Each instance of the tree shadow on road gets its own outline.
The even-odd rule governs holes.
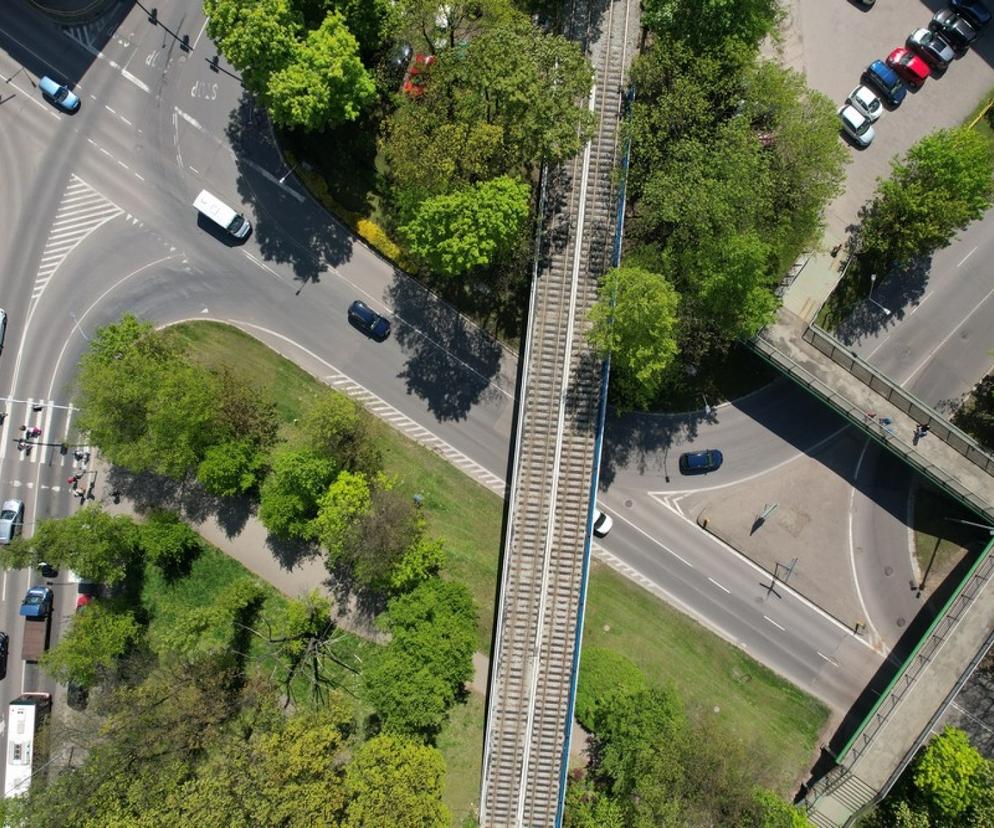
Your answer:
[[[399,375],[406,383],[408,393],[425,400],[431,412],[441,421],[464,420],[473,406],[481,401],[496,398],[501,392],[490,383],[499,374],[504,349],[491,335],[469,321],[449,305],[398,270],[385,300],[395,308],[394,336],[407,357],[405,369]]]
[[[289,172],[279,152],[271,126],[263,110],[255,105],[251,96],[245,91],[236,108],[230,112],[226,134],[231,146],[237,150],[235,157],[239,175],[237,185],[239,194],[244,201],[252,203],[255,215],[253,232],[265,260],[291,265],[301,290],[307,283],[318,282],[324,273],[350,260],[352,256],[354,239],[350,231],[313,199],[291,174],[281,186],[277,181]],[[304,196],[302,201],[292,196],[287,189]]]

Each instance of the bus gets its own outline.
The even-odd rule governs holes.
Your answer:
[[[4,794],[5,798],[21,796],[28,791],[36,763],[41,760],[45,752],[36,742],[39,730],[51,707],[51,694],[43,692],[27,692],[12,701],[9,706],[7,725],[7,743]]]

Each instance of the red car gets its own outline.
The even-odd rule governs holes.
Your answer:
[[[894,49],[886,59],[886,63],[910,86],[915,89],[920,88],[931,73],[930,67],[923,59],[906,47],[899,47]]]
[[[436,56],[416,53],[408,69],[402,84],[402,92],[412,98],[417,99],[423,95],[430,68],[436,61]]]

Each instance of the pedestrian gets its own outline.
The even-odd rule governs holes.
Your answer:
[[[39,437],[42,433],[42,429],[37,426],[33,426],[29,431],[30,437],[34,438]]]
[[[74,474],[67,479],[67,483],[75,490],[80,479],[82,475],[80,474]]]

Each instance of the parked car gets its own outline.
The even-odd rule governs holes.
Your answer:
[[[717,470],[723,462],[723,456],[721,451],[716,449],[708,449],[680,454],[679,464],[680,472],[686,475],[695,474],[705,474]]]
[[[70,708],[81,711],[86,708],[88,701],[88,692],[87,688],[70,680],[67,686],[67,703]]]
[[[977,30],[966,20],[948,9],[944,9],[935,13],[929,25],[930,30],[937,32],[957,51],[965,51],[977,37]]]
[[[893,107],[898,107],[907,95],[907,89],[897,74],[881,60],[876,60],[868,66],[863,75],[864,80],[879,91],[884,101]]]
[[[0,508],[0,544],[8,544],[22,531],[24,512],[24,502],[18,499],[12,499],[4,502]]]
[[[979,31],[987,26],[991,22],[992,14],[985,4],[979,0],[949,0],[949,6],[953,11],[972,26],[975,30]]]
[[[42,561],[37,566],[39,573],[43,578],[50,579],[58,578],[59,571],[56,567],[46,562]]]
[[[873,127],[873,121],[851,104],[843,104],[838,111],[843,131],[849,136],[861,147],[866,147],[870,145],[876,136]]]
[[[865,117],[874,122],[882,115],[884,110],[880,98],[868,87],[864,85],[860,85],[853,90],[847,98],[846,102],[855,108]]]
[[[68,113],[74,113],[79,109],[81,104],[80,100],[66,85],[60,84],[48,76],[42,76],[37,84],[43,96],[57,107]]]
[[[5,632],[0,632],[0,679],[5,678],[7,671],[7,666],[9,651],[9,635]]]
[[[912,32],[907,41],[908,45],[918,53],[931,67],[944,70],[955,59],[955,52],[952,47],[941,35],[924,28],[918,28]]]
[[[369,336],[378,340],[386,339],[389,335],[391,327],[389,321],[375,312],[360,300],[356,300],[348,308],[348,318],[351,323]]]
[[[51,611],[54,595],[50,588],[42,586],[34,586],[28,590],[22,602],[19,612],[21,616],[33,618],[46,618]]]
[[[608,534],[613,526],[613,519],[607,514],[601,511],[595,507],[594,511],[592,527],[594,535],[598,537],[603,537]]]
[[[930,66],[920,57],[906,47],[897,47],[891,52],[886,61],[888,66],[895,70],[911,88],[919,90],[931,74]]]

